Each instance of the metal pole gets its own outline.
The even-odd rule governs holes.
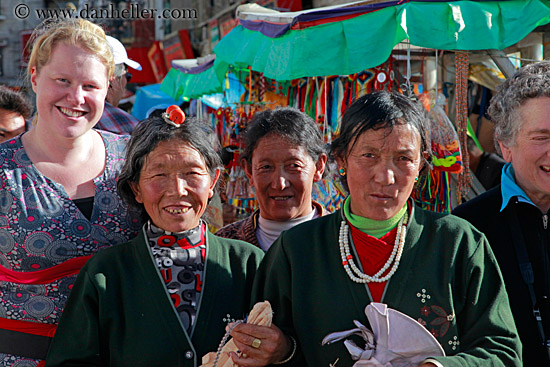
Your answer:
[[[487,51],[488,55],[492,58],[495,63],[504,75],[506,79],[510,77],[516,72],[516,69],[505,53],[501,50],[491,49]]]

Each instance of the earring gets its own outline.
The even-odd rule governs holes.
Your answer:
[[[339,175],[341,176],[345,176],[346,174],[346,170],[344,168],[340,168],[338,171]]]
[[[418,176],[416,177],[415,178],[415,182],[418,182],[419,178]]]

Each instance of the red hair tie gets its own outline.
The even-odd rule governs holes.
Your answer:
[[[165,110],[167,111],[162,114],[162,116],[166,123],[167,123],[175,127],[180,127],[183,122],[184,122],[186,118],[185,114],[178,105],[171,105]]]

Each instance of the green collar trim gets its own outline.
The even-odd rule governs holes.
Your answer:
[[[344,214],[347,220],[356,228],[369,235],[379,239],[396,227],[399,222],[407,210],[407,202],[397,214],[387,220],[379,221],[364,217],[351,213],[350,206],[350,195],[345,200],[343,208]]]

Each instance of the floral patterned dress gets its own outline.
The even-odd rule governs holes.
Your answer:
[[[14,320],[18,320],[23,325],[25,321],[42,324],[57,325],[76,275],[87,258],[97,252],[100,248],[123,243],[136,236],[141,227],[139,213],[130,212],[122,202],[116,191],[116,180],[123,163],[128,136],[121,136],[99,130],[106,148],[106,165],[103,173],[94,179],[95,191],[93,210],[90,221],[83,215],[61,185],[42,175],[28,158],[19,136],[0,145],[0,366],[36,366],[39,360],[19,357],[2,350],[2,338],[6,338],[5,329],[13,330]],[[20,331],[18,324],[14,330]]]

